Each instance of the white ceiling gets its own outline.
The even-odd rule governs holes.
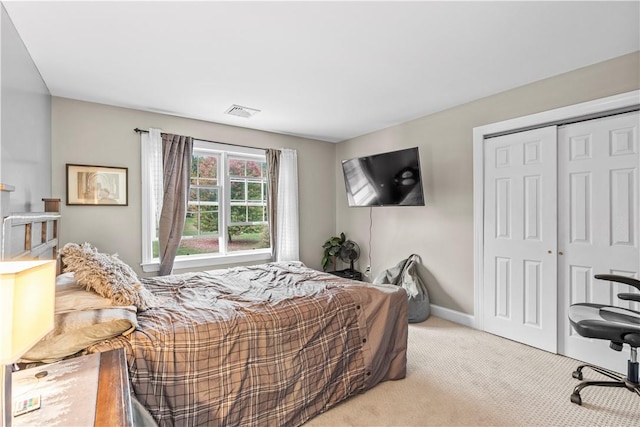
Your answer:
[[[52,95],[150,111],[336,142],[348,139],[574,69],[640,50],[640,1],[619,2],[587,2],[567,1],[545,2],[361,2],[271,2],[267,1],[131,2],[2,2],[28,49]],[[223,114],[233,103],[262,111],[248,119]]]

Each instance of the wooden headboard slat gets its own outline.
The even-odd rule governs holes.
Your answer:
[[[62,215],[55,213],[31,212],[29,213],[14,213],[4,218],[5,222],[9,220],[11,221],[12,226],[16,226],[35,223],[50,220],[59,220]]]
[[[49,224],[45,221],[46,222],[42,222],[41,233],[41,242],[46,242],[47,240],[47,224]],[[55,237],[54,235],[53,237]]]
[[[53,240],[50,240],[44,243],[18,254],[13,255],[11,258],[17,260],[23,258],[37,258],[42,254],[50,250],[55,249],[58,245],[57,239]]]
[[[26,223],[25,226],[24,245],[24,249],[27,251],[31,251],[32,243],[31,244],[32,228],[32,224],[34,223]]]
[[[0,260],[10,259],[36,259],[46,252],[51,251],[50,259],[57,259],[58,241],[58,222],[61,216],[58,212],[33,212],[31,213],[17,213],[4,217],[2,221],[2,231],[0,234],[2,237],[2,243],[0,249]],[[23,233],[22,248],[12,247],[12,234],[18,231],[17,227],[24,226],[24,229],[19,231]],[[33,228],[33,224],[39,224],[41,228],[40,237],[40,242],[37,242],[38,236],[32,236],[32,231],[37,230]],[[48,228],[48,222],[52,222],[52,228]],[[52,232],[50,237],[48,230]]]

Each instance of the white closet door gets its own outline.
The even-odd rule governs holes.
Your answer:
[[[555,126],[485,139],[484,267],[484,326],[486,331],[553,352],[557,351],[557,268],[556,247],[557,241],[556,154],[557,132]]]
[[[626,361],[629,356],[628,347],[620,354],[608,348],[609,341],[587,339],[580,336],[571,328],[568,319],[568,308],[570,304],[581,302],[614,305],[640,310],[640,304],[621,301],[615,296],[621,292],[632,292],[636,289],[626,285],[593,279],[594,274],[619,274],[637,278],[639,263],[638,240],[638,168],[639,164],[638,141],[639,114],[638,112],[587,121],[561,127],[558,134],[559,203],[560,215],[558,219],[558,249],[564,254],[559,257],[559,350],[561,354],[621,372],[626,372]]]

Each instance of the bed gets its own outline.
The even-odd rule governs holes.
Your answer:
[[[159,277],[138,278],[130,267],[113,255],[103,254],[89,244],[66,244],[61,250],[63,273],[58,278],[56,326],[53,332],[26,355],[24,362],[42,361],[49,362],[76,355],[124,348],[127,356],[130,380],[135,397],[161,426],[186,425],[243,425],[298,426],[353,395],[366,391],[382,381],[405,378],[406,369],[407,329],[407,296],[402,288],[389,285],[373,285],[339,277],[308,268],[300,262],[277,262],[251,266]],[[80,328],[84,331],[81,340],[75,335]]]

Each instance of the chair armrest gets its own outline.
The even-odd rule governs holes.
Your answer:
[[[628,293],[621,293],[617,294],[617,296],[619,299],[632,301],[640,302],[640,294]]]
[[[598,274],[594,276],[597,280],[598,279],[623,283],[634,287],[640,291],[640,281],[636,279],[625,276],[608,274]]]

